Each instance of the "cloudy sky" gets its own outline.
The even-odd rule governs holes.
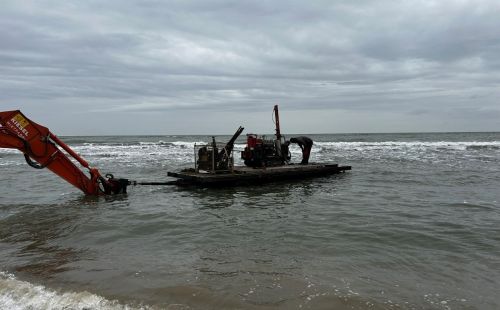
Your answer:
[[[236,1],[219,0],[137,1],[110,0],[106,1],[32,1],[2,0],[0,4],[0,110],[20,109],[29,117],[62,135],[135,134],[232,134],[240,124],[249,132],[273,133],[272,106],[279,103],[282,131],[287,133],[393,132],[448,131],[500,131],[500,0],[422,0]]]

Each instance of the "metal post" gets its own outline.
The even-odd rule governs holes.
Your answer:
[[[197,174],[199,171],[198,160],[196,152],[196,145],[197,147],[196,142],[193,149],[194,153],[195,165],[195,170]]]

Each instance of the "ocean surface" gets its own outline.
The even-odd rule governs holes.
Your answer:
[[[28,166],[18,151],[0,148],[0,309],[500,309],[500,133],[418,133],[414,134],[341,134],[313,135],[312,162],[329,162],[352,166],[352,170],[344,174],[305,180],[253,186],[215,189],[189,189],[170,186],[129,186],[128,194],[108,197],[88,197],[47,170],[36,170]],[[210,142],[210,136],[110,136],[106,137],[62,137],[71,147],[102,172],[138,181],[168,181],[167,172],[193,166],[194,143]],[[297,163],[301,158],[300,149],[293,147],[292,158]],[[244,136],[236,144],[236,155],[244,146]],[[230,136],[218,136],[217,141],[226,142]]]

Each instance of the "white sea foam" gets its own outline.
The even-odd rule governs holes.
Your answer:
[[[437,141],[430,142],[420,141],[405,142],[403,141],[386,141],[382,142],[315,142],[315,145],[325,147],[357,148],[369,149],[386,148],[398,148],[417,149],[421,148],[436,149],[444,149],[465,150],[471,147],[500,148],[500,141],[480,142],[473,141],[463,142]]]
[[[345,142],[340,141],[316,142],[315,140],[311,157],[312,161],[322,161],[339,160],[335,157],[340,156],[351,159],[361,156],[366,159],[395,158],[409,159],[421,161],[448,161],[450,156],[466,157],[470,155],[475,156],[481,156],[485,158],[493,153],[500,153],[500,141],[411,141]],[[80,155],[95,165],[105,165],[110,162],[132,166],[136,166],[145,161],[150,162],[164,163],[175,161],[185,163],[194,162],[194,146],[206,144],[206,141],[177,141],[167,142],[161,140],[152,142],[139,142],[128,144],[85,143],[71,146]],[[6,159],[19,151],[11,149],[0,149],[0,161],[0,165],[14,165]],[[239,143],[234,145],[234,157],[237,164],[241,163],[239,152],[244,149],[245,144]],[[296,145],[292,144],[290,148],[292,158],[297,159],[301,157],[300,148]],[[8,158],[17,165],[25,162],[24,160]]]
[[[13,310],[44,309],[50,310],[69,309],[100,309],[104,310],[129,309],[151,309],[148,307],[134,307],[129,305],[125,305],[85,291],[81,292],[60,292],[38,285],[16,279],[12,274],[0,271],[0,308]]]
[[[207,144],[207,142],[200,141],[196,142],[180,141],[164,142],[166,141],[160,140],[157,142],[139,142],[139,145],[154,146],[176,146],[180,147],[193,148],[196,143],[198,145],[203,144]],[[128,147],[130,146],[128,145],[124,145]]]
[[[0,148],[0,154],[9,154],[18,153],[19,151],[15,149]]]

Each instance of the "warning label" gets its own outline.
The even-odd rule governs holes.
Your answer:
[[[29,122],[20,114],[16,114],[10,121],[15,128],[14,128],[17,133],[22,135],[25,139],[26,138],[29,136],[29,132],[26,128],[29,124]]]

